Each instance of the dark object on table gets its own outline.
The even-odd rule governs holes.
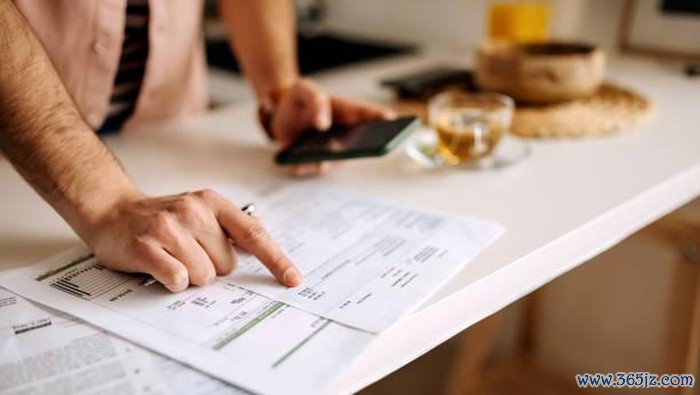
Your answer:
[[[311,36],[297,35],[297,49],[301,74],[308,74],[328,69],[390,56],[414,52],[415,47],[411,45],[400,45],[371,40],[371,41],[326,34]],[[212,38],[207,40],[206,44],[207,62],[211,66],[240,74],[240,69],[231,51],[227,38]]]
[[[411,99],[424,100],[437,93],[450,88],[468,91],[477,91],[472,71],[467,69],[462,69],[439,66],[435,66],[428,69],[421,70],[397,77],[382,79],[379,84],[395,91],[398,97],[402,99]]]
[[[683,15],[700,15],[700,3],[696,0],[663,0],[661,4],[661,9],[663,12],[680,14]]]
[[[393,120],[383,121],[373,121],[351,126],[333,125],[328,131],[321,133],[312,129],[303,135],[288,148],[277,154],[275,161],[279,164],[312,163],[334,160],[383,156],[393,149],[419,125],[418,119],[413,116],[405,116]]]
[[[700,76],[700,64],[690,64],[685,67],[685,74],[689,77],[696,77]]]

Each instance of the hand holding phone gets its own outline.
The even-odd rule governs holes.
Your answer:
[[[328,131],[320,132],[313,130],[304,134],[288,148],[278,153],[274,161],[279,164],[317,163],[317,162],[379,156],[387,154],[412,132],[420,123],[416,117],[410,116],[404,116],[393,120],[383,121],[373,121],[350,126],[340,125],[334,125]]]

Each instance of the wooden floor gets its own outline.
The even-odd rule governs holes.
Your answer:
[[[621,395],[621,389],[581,389],[576,386],[573,377],[566,379],[531,361],[518,357],[506,357],[488,368],[482,384],[476,394],[483,395]],[[452,350],[455,345],[448,343],[444,344],[393,374],[360,392],[361,395],[391,395],[395,394],[406,395],[445,394],[446,372],[449,368],[454,356]],[[643,395],[657,395],[659,391],[647,389],[639,389],[633,390],[627,389],[622,391],[626,394],[633,393]],[[694,394],[700,394],[700,388],[696,386]]]
[[[455,355],[455,340],[450,340],[443,344],[396,372],[360,392],[361,395],[380,395],[397,394],[408,395],[431,394],[443,394],[448,371]]]
[[[531,362],[517,358],[510,358],[491,368],[484,381],[483,389],[479,393],[483,395],[511,395],[515,394],[532,395],[592,394],[604,394],[600,392],[580,389],[574,384],[573,379],[567,380],[552,372]]]
[[[614,390],[585,390],[577,388],[572,380],[566,380],[551,372],[519,358],[507,358],[488,369],[488,373],[483,379],[483,385],[477,393],[481,395],[558,395],[599,394],[615,394]],[[452,362],[451,344],[444,344],[395,373],[360,392],[361,395],[382,395],[395,394],[408,395],[441,394],[445,392],[446,372]]]

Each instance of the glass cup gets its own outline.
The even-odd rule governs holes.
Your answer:
[[[508,133],[513,115],[514,103],[510,97],[495,93],[469,93],[457,91],[449,91],[437,95],[428,102],[428,113],[429,123],[437,135],[437,146],[440,156],[448,163],[453,165],[474,162],[490,155],[498,144],[504,134]]]

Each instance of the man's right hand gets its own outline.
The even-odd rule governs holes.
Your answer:
[[[94,251],[98,259],[107,267],[119,270],[151,274],[172,291],[184,290],[189,284],[205,285],[217,274],[229,274],[236,265],[236,254],[233,245],[241,246],[254,255],[285,285],[294,286],[301,282],[301,274],[269,236],[259,221],[246,215],[220,195],[210,190],[159,198],[149,198],[138,192],[109,150],[85,122],[62,83],[51,61],[26,20],[11,1],[0,0],[0,46],[2,53],[0,64],[0,150],[18,171]]]
[[[43,47],[22,15],[11,1],[0,0],[0,46],[2,53],[0,64],[0,150],[18,171],[88,244],[105,266],[119,270],[151,274],[172,291],[184,290],[189,284],[205,285],[217,274],[230,274],[236,263],[235,245],[241,246],[254,255],[285,285],[294,286],[301,282],[301,274],[269,236],[259,221],[246,215],[220,195],[210,190],[158,198],[149,198],[138,192],[109,150],[84,121],[62,83]]]
[[[283,285],[296,286],[301,282],[301,274],[284,253],[273,241],[259,220],[244,213],[218,193],[210,190],[201,191],[156,198],[137,196],[119,202],[101,218],[95,219],[90,227],[91,231],[86,240],[102,264],[109,268],[122,271],[148,273],[174,293],[183,290],[190,284],[205,285],[217,275],[228,275],[236,266],[237,259],[234,245],[240,246],[258,258]]]

